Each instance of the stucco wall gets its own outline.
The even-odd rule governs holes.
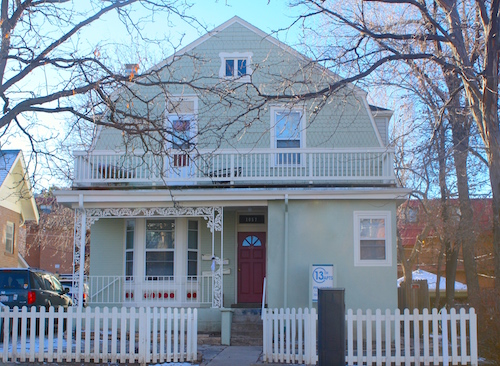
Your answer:
[[[124,249],[125,219],[101,219],[93,224],[91,228],[90,272],[92,276],[124,276]]]
[[[289,201],[289,207],[288,242],[287,307],[309,307],[310,268],[312,264],[334,264],[337,288],[345,288],[346,308],[360,309],[397,308],[397,292],[396,283],[397,277],[396,254],[396,205],[394,201],[340,200],[328,201],[313,200],[311,201]],[[355,211],[390,211],[392,222],[392,267],[355,267],[354,262],[354,240],[353,215]],[[284,232],[285,228],[284,211],[284,201],[269,202],[269,237],[267,271],[268,295],[268,307],[284,307]]]

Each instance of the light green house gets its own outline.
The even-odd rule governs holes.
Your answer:
[[[85,255],[85,237],[80,233],[90,232],[90,268],[87,276],[91,306],[161,306],[200,307],[200,330],[217,329],[220,325],[220,309],[234,307],[260,307],[263,300],[268,307],[308,307],[312,301],[314,281],[312,277],[313,265],[333,265],[332,277],[327,284],[345,289],[347,309],[397,308],[396,225],[396,205],[408,192],[397,185],[393,169],[393,150],[388,144],[388,123],[392,111],[371,106],[366,102],[366,93],[353,85],[347,85],[328,96],[315,98],[315,93],[339,79],[336,75],[238,17],[234,17],[147,72],[148,76],[129,80],[130,91],[117,91],[115,97],[124,110],[132,109],[149,123],[136,124],[138,119],[125,117],[118,123],[138,129],[104,127],[99,129],[90,152],[76,152],[73,188],[56,192],[58,201],[73,207],[78,218],[75,240],[76,265]],[[77,278],[83,278],[83,266],[78,266]],[[145,126],[157,128],[153,134],[147,134]]]

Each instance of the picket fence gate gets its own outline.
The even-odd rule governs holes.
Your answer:
[[[433,308],[431,313],[426,309],[420,314],[417,308],[412,313],[406,308],[403,314],[397,309],[393,312],[387,310],[383,314],[381,310],[363,312],[359,310],[355,313],[350,308],[346,315],[346,364],[351,365],[451,365],[478,365],[477,342],[477,318],[473,307],[467,312],[462,308],[458,314],[454,308],[447,312],[444,308],[440,312]],[[263,346],[264,360],[268,362],[278,362],[315,364],[318,360],[316,342],[317,315],[315,309],[273,309],[265,309],[263,313]]]
[[[195,361],[197,357],[197,309],[144,307],[100,308],[68,308],[66,312],[61,308],[50,307],[49,310],[32,308],[12,309],[5,307],[0,312],[0,326],[1,331],[0,358],[2,362],[54,362],[139,363],[144,364],[150,362],[154,363]]]
[[[315,308],[309,309],[282,309],[264,309],[262,314],[263,324],[263,357],[265,362],[277,362],[314,364],[318,361],[316,342],[316,333],[318,316]]]

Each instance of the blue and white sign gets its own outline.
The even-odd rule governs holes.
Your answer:
[[[318,289],[323,288],[330,288],[334,287],[334,269],[333,264],[312,264],[312,301],[317,303],[318,299]]]

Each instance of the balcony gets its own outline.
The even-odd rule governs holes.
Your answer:
[[[218,150],[214,151],[200,150],[189,153],[170,151],[168,155],[157,155],[142,152],[124,153],[107,151],[75,152],[74,187],[112,186],[149,186],[222,185],[226,184],[251,186],[255,185],[336,184],[390,185],[395,184],[393,161],[395,152],[384,149],[280,149]]]

